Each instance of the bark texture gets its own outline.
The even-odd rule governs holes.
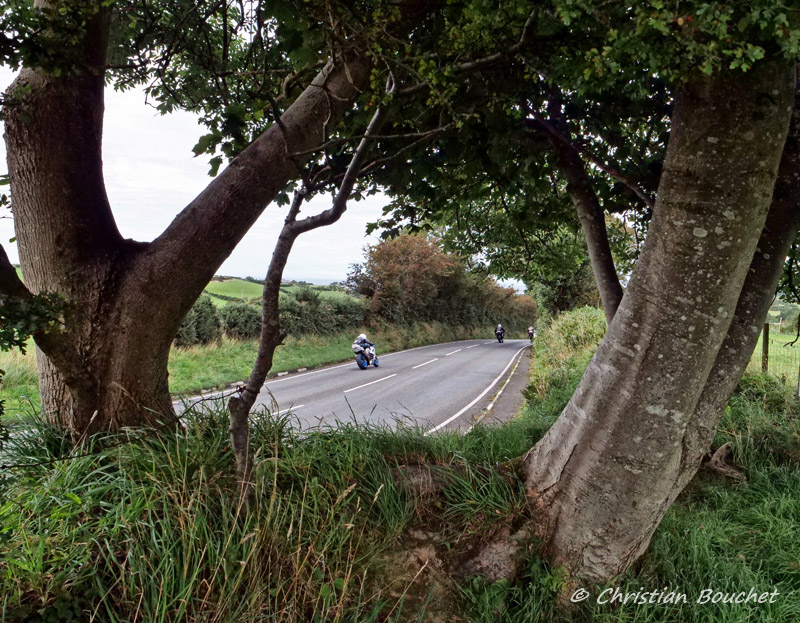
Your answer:
[[[764,324],[781,276],[787,255],[800,227],[800,193],[796,192],[800,185],[800,93],[796,92],[794,110],[778,173],[771,206],[754,255],[741,291],[734,316],[692,417],[688,424],[684,441],[682,473],[677,485],[681,490],[697,471],[692,458],[709,450],[713,440],[717,426],[731,395],[745,371]]]
[[[86,64],[57,76],[38,68],[24,68],[8,92],[9,103],[4,110],[9,169],[22,267],[31,292],[57,291],[69,306],[58,347],[37,339],[42,407],[49,419],[78,438],[94,432],[169,421],[174,417],[167,384],[168,350],[181,320],[215,272],[256,219],[309,156],[294,156],[319,146],[368,82],[370,62],[356,47],[343,48],[273,126],[251,144],[151,244],[124,240],[117,229],[104,188],[101,151],[102,137],[104,71],[110,12],[105,8],[92,20],[78,54]]]
[[[548,558],[574,575],[602,582],[619,574],[642,554],[665,513],[699,463],[708,446],[692,444],[696,412],[730,326],[770,205],[794,101],[795,78],[793,68],[765,63],[745,75],[724,74],[686,85],[677,96],[671,134],[652,223],[642,255],[614,320],[570,402],[554,426],[526,456],[523,463],[530,502]]]

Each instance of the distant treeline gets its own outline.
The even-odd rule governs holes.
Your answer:
[[[364,263],[354,265],[345,286],[354,296],[337,298],[321,297],[320,291],[341,290],[340,286],[303,286],[294,291],[283,288],[279,306],[282,327],[287,333],[325,335],[372,325],[390,323],[403,326],[421,322],[436,322],[460,328],[486,328],[488,333],[496,324],[503,324],[509,333],[523,334],[527,326],[536,324],[536,304],[530,297],[518,294],[511,288],[501,287],[492,279],[470,273],[463,258],[442,251],[433,240],[417,235],[403,235],[395,239],[381,242],[367,249]],[[224,334],[235,339],[253,339],[260,334],[261,316],[259,299],[252,299],[251,304],[236,297],[206,293],[229,304],[217,310],[208,296],[201,297],[186,317],[176,339],[176,345],[183,346],[216,341]]]

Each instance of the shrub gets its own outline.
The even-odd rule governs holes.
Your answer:
[[[606,333],[606,323],[603,311],[594,307],[584,307],[561,314],[541,331],[535,341],[535,354],[531,378],[532,383],[527,392],[528,397],[536,395],[542,397],[552,390],[554,385],[562,385],[565,379],[577,370],[581,373]]]
[[[258,308],[242,302],[229,304],[221,309],[220,314],[223,329],[228,336],[238,339],[249,339],[259,337],[261,328],[261,314]]]
[[[383,241],[367,249],[364,264],[353,266],[347,282],[349,289],[366,296],[373,318],[404,324],[416,322],[439,322],[470,328],[485,327],[487,331],[499,323],[503,324],[511,335],[524,333],[526,327],[536,323],[536,304],[530,297],[518,295],[512,288],[501,287],[493,279],[470,273],[464,258],[441,251],[436,240],[420,235],[404,234],[394,239]]]
[[[204,344],[218,341],[221,336],[221,325],[219,316],[210,297],[202,295],[186,315],[175,338],[175,345],[184,347],[199,343]]]

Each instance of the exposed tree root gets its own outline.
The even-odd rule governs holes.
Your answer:
[[[743,472],[731,466],[727,462],[732,456],[732,451],[731,444],[728,442],[719,447],[705,464],[706,467],[722,475],[737,481],[746,481],[747,477]]]

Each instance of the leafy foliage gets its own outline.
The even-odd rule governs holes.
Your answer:
[[[186,315],[175,338],[175,345],[180,346],[190,346],[194,344],[206,344],[218,341],[221,336],[221,321],[214,305],[209,296],[201,296]]]
[[[53,330],[57,327],[64,309],[63,301],[55,293],[43,293],[29,297],[18,297],[5,295],[0,292],[0,351],[7,351],[13,349],[18,349],[24,354],[29,338],[36,333]],[[2,426],[2,419],[4,412],[4,401],[0,399],[0,451],[9,437],[9,432]],[[0,388],[2,388],[5,372],[0,368]]]
[[[463,259],[439,250],[436,241],[422,235],[403,234],[394,239],[382,241],[366,250],[364,264],[354,266],[348,278],[348,287],[371,299],[370,310],[373,316],[394,322],[406,323],[422,320],[431,320],[472,327],[502,324],[512,331],[522,331],[536,320],[536,305],[529,297],[517,295],[513,289],[500,287],[492,280],[469,272]]]
[[[235,302],[224,306],[220,310],[219,315],[221,320],[222,328],[228,336],[239,339],[250,339],[258,337],[261,331],[261,315],[257,307],[241,302]]]

